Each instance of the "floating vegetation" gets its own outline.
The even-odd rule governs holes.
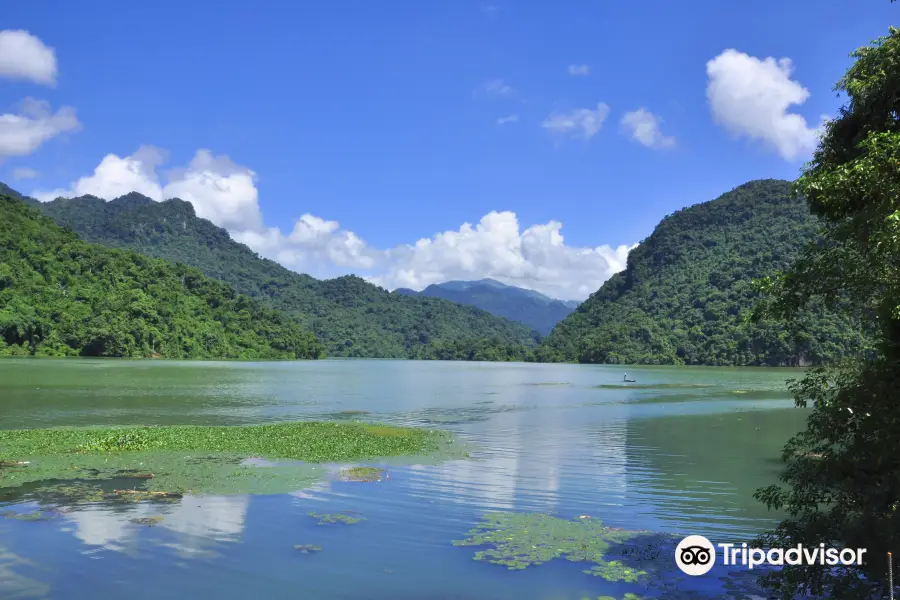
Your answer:
[[[37,510],[23,513],[7,510],[0,512],[0,516],[11,520],[28,521],[46,521],[54,518],[59,515],[56,511],[44,510]]]
[[[631,532],[604,527],[599,519],[581,518],[570,521],[543,514],[491,513],[483,516],[482,523],[469,532],[469,538],[452,542],[456,546],[490,546],[490,548],[476,552],[474,559],[506,566],[509,570],[519,570],[544,563],[556,558],[564,557],[573,562],[590,562],[605,570],[585,572],[604,577],[612,581],[629,579],[635,581],[646,573],[640,570],[626,572],[605,560],[611,543],[621,543],[639,534]]]
[[[129,489],[131,490],[114,490],[114,495],[138,502],[153,499],[159,499],[180,500],[183,496],[183,494],[175,492]]]
[[[314,553],[322,550],[323,549],[319,546],[311,544],[300,544],[294,545],[294,549],[295,549],[304,554]]]
[[[340,471],[340,478],[345,481],[366,482],[376,482],[388,477],[384,469],[373,467],[351,467]]]
[[[359,423],[291,422],[248,426],[181,426],[114,428],[69,428],[0,430],[0,443],[8,454],[29,457],[63,455],[67,453],[102,454],[148,451],[206,452],[232,452],[252,456],[320,462],[351,460],[362,458],[414,454],[438,449],[449,437],[445,433],[413,428]]]
[[[148,526],[153,526],[163,521],[163,516],[159,515],[154,516],[137,518],[133,518],[129,520],[131,523],[139,525]]]
[[[102,480],[125,481],[136,501],[177,497],[185,493],[280,493],[307,487],[321,480],[328,470],[308,463],[350,462],[366,459],[413,456],[438,461],[460,454],[449,433],[416,428],[348,422],[297,422],[259,425],[206,427],[193,426],[72,428],[0,430],[0,444],[5,454],[4,464],[15,464],[16,468],[4,468],[0,488],[11,488],[34,482],[58,480],[73,481]],[[275,462],[266,464],[242,464],[249,456]]]
[[[343,513],[334,513],[330,514],[311,512],[307,515],[317,520],[318,525],[336,524],[339,523],[348,525],[355,524],[365,519],[364,517],[351,515],[354,514],[347,511]]]

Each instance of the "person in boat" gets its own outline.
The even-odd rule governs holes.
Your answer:
[[[635,382],[635,380],[631,380],[627,378],[627,373],[625,373],[623,377],[623,381],[626,382]]]

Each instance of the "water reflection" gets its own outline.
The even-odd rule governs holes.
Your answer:
[[[208,555],[208,550],[218,542],[238,542],[244,529],[249,503],[248,496],[193,496],[187,495],[174,504],[156,505],[149,503],[141,503],[113,510],[103,505],[94,505],[74,510],[66,514],[66,519],[73,525],[74,535],[86,545],[99,546],[107,550],[136,554],[143,526],[134,520],[162,516],[162,520],[153,527],[176,534],[166,545],[178,550],[182,556]]]
[[[30,600],[46,598],[50,592],[50,586],[20,573],[23,568],[36,567],[35,563],[28,561],[13,553],[4,547],[0,545],[0,597],[9,600]]]
[[[797,412],[773,410],[790,403],[782,389],[785,373],[760,370],[628,368],[643,387],[623,387],[619,368],[566,365],[478,365],[377,361],[332,361],[304,364],[80,362],[28,363],[28,376],[15,374],[20,362],[0,362],[0,418],[6,427],[23,427],[120,422],[225,424],[336,415],[449,429],[474,447],[471,460],[407,467],[385,461],[391,479],[376,483],[335,481],[335,465],[323,481],[289,495],[183,497],[173,503],[83,504],[47,522],[0,521],[0,536],[19,555],[49,565],[56,576],[0,557],[0,597],[16,597],[8,590],[48,591],[22,582],[47,578],[58,598],[107,598],[214,597],[225,600],[258,596],[269,598],[575,598],[621,593],[572,563],[557,561],[518,573],[472,561],[474,549],[454,547],[485,511],[540,511],[568,519],[587,514],[615,528],[707,534],[712,539],[758,531],[774,518],[752,499],[752,490],[775,479],[779,447],[803,423]],[[318,526],[308,512],[360,512],[366,519],[354,525]],[[26,506],[30,488],[0,492],[0,502]],[[319,544],[321,553],[298,554],[294,544]],[[132,521],[159,515],[164,519],[150,528]],[[90,568],[101,557],[104,569]],[[30,390],[37,380],[47,389]]]

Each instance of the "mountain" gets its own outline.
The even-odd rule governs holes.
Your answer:
[[[352,275],[322,281],[291,271],[273,261],[260,257],[246,246],[231,239],[227,231],[197,217],[191,204],[178,199],[156,202],[136,192],[108,202],[92,196],[56,200],[41,205],[41,209],[58,223],[71,228],[87,241],[117,248],[126,248],[151,256],[196,267],[209,277],[229,283],[238,292],[259,300],[271,307],[290,313],[321,340],[331,356],[398,358],[433,358],[435,352],[452,342],[472,343],[476,338],[499,347],[535,347],[539,335],[526,327],[470,306],[463,306],[440,299],[408,297],[391,293]]]
[[[318,358],[323,348],[313,335],[302,330],[295,321],[244,296],[237,296],[229,286],[204,276],[199,270],[130,252],[86,243],[16,197],[0,194],[0,355],[91,356],[193,358],[248,358],[271,359]]]
[[[484,279],[476,281],[450,281],[443,283],[430,285],[420,292],[405,288],[394,290],[396,294],[442,298],[457,303],[475,306],[498,316],[522,323],[543,335],[549,334],[554,325],[574,310],[580,304],[575,301],[562,301],[553,299],[535,291],[507,285],[491,279]]]
[[[861,328],[846,318],[812,306],[797,323],[749,322],[747,317],[759,298],[751,281],[788,267],[804,245],[817,239],[818,222],[809,212],[805,199],[790,196],[790,182],[777,180],[757,180],[741,186],[715,200],[685,208],[663,219],[650,236],[629,254],[626,269],[611,278],[554,329],[534,355],[536,360],[566,360],[593,363],[728,365],[804,365],[825,363],[859,351],[867,342]]]

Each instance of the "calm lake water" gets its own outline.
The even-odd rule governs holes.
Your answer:
[[[88,505],[48,521],[0,520],[0,598],[119,599],[201,598],[430,599],[578,599],[609,595],[619,598],[634,587],[583,573],[585,566],[560,559],[519,572],[472,559],[478,548],[453,546],[489,511],[542,512],[570,520],[586,514],[618,529],[704,535],[714,542],[744,542],[777,521],[751,497],[755,488],[776,481],[781,445],[804,424],[805,412],[794,408],[784,383],[800,371],[757,369],[628,367],[635,384],[622,384],[623,368],[602,366],[339,360],[287,363],[95,361],[91,360],[0,360],[0,428],[117,424],[243,424],[306,419],[332,419],[341,411],[367,411],[364,420],[448,429],[473,447],[472,458],[436,465],[388,465],[390,479],[378,483],[326,482],[287,495],[185,496],[178,504]],[[318,526],[308,512],[360,511],[366,520],[354,525]],[[678,590],[696,590],[698,597],[721,598],[714,571],[706,577],[683,577]],[[28,508],[29,495],[0,489],[0,507]],[[134,525],[130,519],[160,514],[165,518],[153,528]],[[323,551],[302,555],[294,544],[317,544]]]

